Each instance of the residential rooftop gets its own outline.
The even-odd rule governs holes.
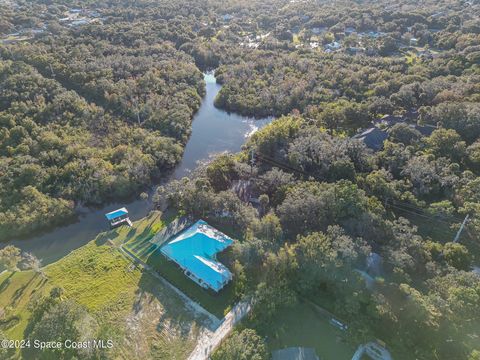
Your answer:
[[[216,260],[216,255],[226,249],[233,243],[233,239],[222,233],[209,225],[204,220],[199,220],[190,227],[180,233],[167,243],[160,248],[161,253],[181,267],[185,274],[203,288],[210,289],[216,292],[220,291],[232,278],[231,272],[222,264]]]

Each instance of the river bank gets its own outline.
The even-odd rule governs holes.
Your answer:
[[[40,259],[44,265],[54,262],[76,249],[86,244],[100,232],[108,230],[108,225],[104,218],[104,214],[120,207],[126,206],[129,210],[130,220],[135,221],[146,216],[153,208],[151,197],[156,186],[173,179],[179,179],[187,175],[196,168],[199,163],[207,161],[217,154],[223,152],[238,152],[248,137],[260,128],[271,122],[274,118],[255,119],[234,114],[218,109],[214,105],[214,100],[222,86],[216,82],[213,72],[204,73],[206,85],[206,94],[198,111],[195,115],[192,122],[192,133],[186,145],[182,159],[174,171],[159,183],[151,187],[149,199],[145,200],[134,198],[130,201],[110,203],[98,208],[79,208],[77,220],[55,228],[48,232],[32,234],[29,238],[7,242],[3,245],[13,245],[24,251],[32,253]]]

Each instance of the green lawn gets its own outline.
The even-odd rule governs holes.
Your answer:
[[[167,260],[161,253],[158,247],[150,242],[154,235],[163,227],[163,219],[157,218],[154,222],[144,228],[140,231],[137,230],[138,235],[132,236],[126,236],[125,248],[134,254],[140,259],[152,267],[162,276],[192,299],[197,302],[210,312],[221,319],[235,301],[234,290],[234,280],[217,294],[215,292],[206,290],[201,287],[185,276],[180,268],[173,262]]]
[[[4,272],[0,277],[0,307],[4,313],[2,317],[0,328],[9,339],[22,339],[24,331],[28,323],[31,312],[29,308],[30,300],[38,296],[41,296],[49,291],[51,284],[32,271],[12,272]]]
[[[97,311],[108,308],[118,300],[132,297],[136,290],[141,273],[138,269],[128,270],[130,263],[118,250],[111,246],[99,245],[95,242],[91,242],[81,248],[72,252],[69,256],[49,266],[45,270],[48,277],[54,281],[56,285],[63,288],[67,297],[72,297],[92,311]]]
[[[146,262],[154,268],[165,278],[192,299],[199,303],[207,310],[221,319],[224,315],[235,302],[234,285],[234,280],[231,282],[217,294],[214,292],[209,290],[205,290],[183,274],[182,270],[173,262],[168,260],[161,254],[159,250],[155,250],[148,258]]]
[[[161,285],[156,278],[132,266],[132,262],[119,251],[120,244],[137,239],[139,243],[163,226],[159,223],[160,213],[154,213],[148,217],[134,224],[132,228],[124,226],[115,230],[100,234],[97,238],[58,261],[45,267],[46,279],[32,271],[6,272],[0,275],[0,309],[4,311],[0,319],[0,328],[10,339],[22,339],[31,314],[30,306],[36,297],[47,295],[52,287],[59,286],[64,289],[64,298],[72,298],[86,307],[99,323],[114,330],[115,336],[115,346],[112,353],[113,358],[130,359],[147,359],[151,358],[174,359],[186,358],[195,345],[197,337],[203,325],[203,319],[196,318],[186,307],[182,299],[172,290]]]

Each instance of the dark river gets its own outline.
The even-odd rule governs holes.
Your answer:
[[[193,118],[192,131],[191,136],[186,146],[182,161],[174,171],[170,178],[177,179],[184,177],[196,167],[199,162],[206,161],[214,154],[227,151],[232,152],[239,152],[249,135],[270,122],[272,118],[258,120],[228,113],[214,107],[214,100],[221,87],[216,81],[212,73],[208,73],[204,76],[206,83],[206,94],[199,110]],[[15,240],[8,243],[16,246],[25,251],[31,252],[41,259],[43,265],[56,261],[75,249],[80,247],[96,237],[98,233],[109,229],[104,214],[125,205],[129,211],[130,219],[134,221],[146,216],[152,208],[151,200],[137,200],[109,204],[100,209],[84,209],[80,211],[77,221],[42,234],[21,240]]]

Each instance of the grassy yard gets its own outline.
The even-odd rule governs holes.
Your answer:
[[[13,272],[5,272],[0,275],[0,307],[3,311],[0,323],[0,328],[9,339],[22,339],[24,331],[28,323],[31,312],[29,308],[30,300],[41,296],[49,291],[51,284],[32,271]]]
[[[174,359],[186,358],[195,345],[196,339],[203,326],[203,320],[185,308],[183,301],[171,289],[163,287],[156,279],[139,269],[132,267],[132,262],[117,249],[119,245],[137,238],[139,242],[155,232],[162,226],[158,212],[134,224],[133,228],[123,227],[101,234],[94,240],[58,261],[44,268],[46,279],[30,270],[11,273],[6,272],[0,275],[0,309],[4,311],[0,321],[0,327],[9,339],[22,339],[31,314],[30,306],[35,298],[48,294],[51,288],[58,286],[64,288],[64,297],[73,299],[85,306],[101,325],[112,329],[115,333],[113,354],[113,358],[127,359],[147,359],[151,358]]]
[[[158,230],[163,226],[163,221],[159,218],[154,222],[143,229],[138,236],[126,237],[125,247],[143,261],[154,268],[158,273],[183,292],[193,300],[197,302],[210,312],[221,319],[227,310],[233,305],[235,300],[234,291],[234,280],[217,294],[212,291],[205,290],[184,275],[181,269],[173,262],[167,260],[161,253],[159,247],[151,243],[150,241]]]
[[[199,303],[207,310],[219,318],[222,318],[229,308],[234,304],[235,298],[233,288],[234,290],[234,281],[231,282],[217,294],[215,292],[204,289],[185,276],[180,268],[173,262],[167,260],[157,248],[148,258],[146,262],[157,270],[157,272],[186,294],[192,299]]]

